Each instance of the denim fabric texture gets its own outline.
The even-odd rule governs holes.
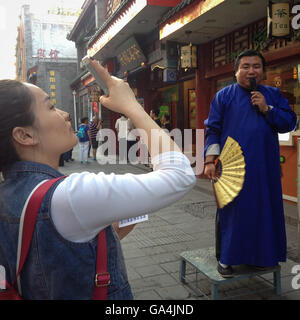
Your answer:
[[[77,243],[68,241],[61,236],[56,229],[51,218],[51,199],[55,188],[63,179],[53,185],[47,193],[43,201],[39,212],[29,253],[21,274],[22,299],[33,299],[46,300],[50,299],[63,300],[85,300],[93,298],[93,294],[97,252],[97,238],[85,243]],[[0,264],[5,268],[7,281],[12,284],[15,280],[18,236],[20,217],[24,204],[30,193],[38,183],[46,179],[56,178],[62,176],[60,172],[44,164],[26,161],[20,161],[11,166],[9,170],[3,173],[5,180],[0,186]],[[108,287],[108,300],[133,300],[132,292],[128,281],[126,269],[119,238],[112,226],[106,227],[108,269],[111,279],[111,283]]]

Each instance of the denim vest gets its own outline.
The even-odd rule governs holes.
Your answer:
[[[48,191],[43,201],[39,212],[29,253],[21,274],[21,284],[23,299],[92,299],[93,294],[97,252],[97,238],[85,243],[74,243],[63,238],[56,229],[50,215],[51,200],[54,190],[62,180],[58,180]],[[18,234],[20,217],[25,202],[33,188],[41,181],[62,176],[62,174],[47,165],[31,162],[21,161],[14,164],[3,174],[5,181],[0,184],[0,266],[5,266],[6,280],[11,284],[15,281]],[[107,246],[107,263],[112,283],[108,287],[108,300],[129,300],[133,298],[130,286],[128,282],[124,260],[119,239],[113,227],[106,227]]]

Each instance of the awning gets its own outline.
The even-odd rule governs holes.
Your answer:
[[[249,0],[245,1],[227,0],[184,0],[176,7],[170,10],[165,15],[159,22],[160,26],[159,30],[160,40],[167,41],[172,41],[184,43],[192,42],[194,44],[199,44],[209,42],[235,30],[266,17],[267,11],[268,0]]]
[[[131,36],[136,35],[146,35],[158,28],[157,21],[162,15],[168,11],[170,7],[174,7],[182,1],[179,0],[124,0],[120,6],[99,30],[95,34],[90,40],[88,44],[88,54],[101,61],[113,57],[116,49]]]

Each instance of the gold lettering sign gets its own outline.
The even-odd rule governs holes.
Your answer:
[[[271,4],[268,8],[268,33],[269,37],[285,37],[289,35],[290,33],[290,4],[288,3],[278,3],[274,4]]]
[[[134,44],[129,47],[129,48],[122,52],[118,55],[118,58],[120,62],[123,67],[140,58],[142,58],[142,54],[135,44]]]

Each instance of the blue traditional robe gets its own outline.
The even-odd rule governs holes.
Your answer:
[[[268,105],[275,107],[268,112],[266,117],[262,114],[252,105],[250,92],[236,83],[221,90],[217,93],[211,104],[209,116],[205,123],[207,127],[206,135],[205,154],[210,145],[219,143],[221,151],[229,135],[239,143],[244,154],[246,165],[245,181],[242,190],[235,200],[223,208],[218,210],[221,232],[221,254],[220,261],[225,264],[232,265],[247,264],[263,266],[273,266],[286,260],[286,239],[280,170],[278,133],[284,133],[293,130],[296,125],[296,115],[290,108],[288,102],[281,94],[277,88],[259,85],[257,90],[263,94]]]

